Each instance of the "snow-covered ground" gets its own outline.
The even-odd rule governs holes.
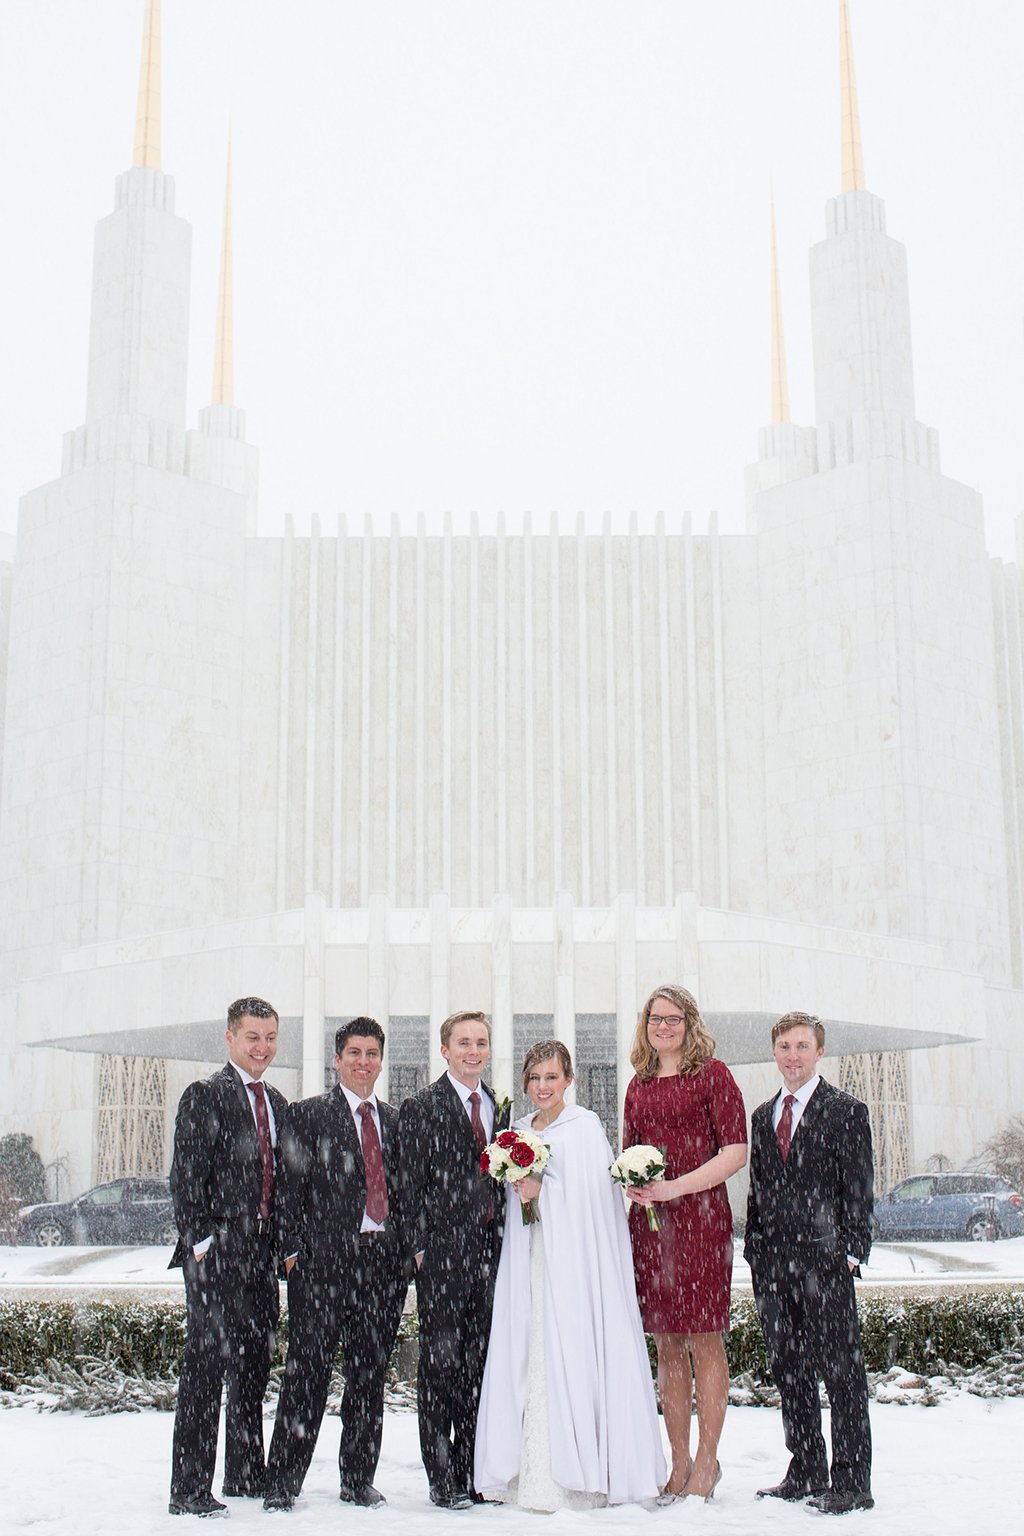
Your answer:
[[[124,1288],[152,1290],[167,1289],[170,1294],[182,1295],[181,1271],[168,1272],[169,1249],[154,1247],[70,1247],[55,1249],[0,1246],[0,1294],[25,1287],[66,1289],[72,1291]],[[891,1284],[939,1281],[1024,1281],[1024,1237],[994,1242],[945,1242],[875,1245],[864,1281]],[[749,1286],[749,1270],[738,1256],[733,1277],[737,1287]]]
[[[730,1408],[722,1448],[724,1478],[713,1506],[688,1501],[664,1511],[634,1508],[541,1517],[490,1507],[450,1515],[430,1507],[419,1455],[415,1415],[389,1412],[377,1482],[390,1501],[384,1512],[344,1509],[337,1503],[337,1419],[326,1420],[303,1497],[291,1515],[274,1517],[278,1524],[308,1535],[364,1528],[376,1536],[448,1531],[454,1521],[475,1533],[515,1536],[533,1526],[564,1533],[636,1536],[660,1523],[663,1529],[789,1536],[819,1517],[804,1507],[754,1501],[755,1489],[779,1479],[786,1465],[779,1414],[769,1408]],[[843,1517],[842,1531],[898,1536],[917,1529],[931,1536],[984,1536],[1014,1527],[1024,1496],[1024,1399],[981,1399],[959,1392],[930,1407],[873,1403],[876,1510]],[[172,1417],[157,1412],[89,1418],[78,1413],[47,1414],[28,1404],[0,1411],[0,1507],[5,1531],[42,1525],[50,1536],[132,1536],[169,1526],[166,1505]],[[92,1294],[123,1290],[180,1296],[180,1275],[168,1274],[163,1248],[0,1248],[0,1294]],[[1024,1238],[996,1243],[880,1245],[874,1251],[868,1279],[885,1284],[1024,1281]],[[258,1502],[233,1500],[230,1511],[235,1531],[263,1529],[267,1518]],[[741,1290],[750,1279],[738,1260],[734,1279]]]
[[[753,1499],[756,1488],[777,1480],[786,1467],[779,1414],[769,1409],[731,1408],[722,1443],[723,1480],[713,1505],[692,1502],[652,1511],[637,1507],[543,1516],[488,1506],[452,1515],[429,1506],[413,1413],[388,1413],[377,1483],[390,1502],[378,1512],[341,1507],[337,1499],[337,1419],[326,1420],[303,1495],[291,1515],[267,1516],[258,1501],[230,1500],[232,1531],[266,1531],[269,1519],[275,1536],[369,1532],[369,1536],[411,1536],[465,1528],[466,1536],[517,1536],[535,1529],[563,1536],[637,1536],[657,1530],[705,1532],[723,1536],[783,1536],[806,1531],[822,1517],[803,1507]],[[38,1527],[51,1536],[116,1536],[194,1528],[189,1520],[173,1522],[166,1512],[172,1423],[170,1415],[153,1412],[96,1418],[17,1407],[0,1413],[0,1507],[6,1532]],[[845,1536],[906,1536],[909,1531],[935,1536],[985,1536],[1014,1529],[1024,1492],[1024,1400],[982,1400],[962,1395],[931,1408],[872,1405],[875,1511],[846,1515],[839,1527]]]

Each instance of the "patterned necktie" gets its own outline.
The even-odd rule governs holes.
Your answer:
[[[262,1165],[262,1180],[259,1210],[259,1219],[266,1220],[270,1217],[273,1205],[274,1169],[274,1156],[264,1084],[258,1081],[248,1083],[249,1090],[253,1093],[259,1147]]]
[[[389,1207],[385,1172],[380,1141],[374,1119],[372,1106],[366,1101],[357,1106],[362,1120],[361,1131],[361,1142],[366,1184],[366,1214],[374,1222],[383,1225],[388,1217]]]
[[[787,1094],[784,1100],[782,1114],[775,1132],[782,1160],[787,1161],[792,1140],[793,1128],[793,1106],[796,1102],[794,1094]]]
[[[469,1094],[468,1099],[471,1106],[471,1125],[478,1154],[482,1154],[487,1146],[487,1140],[480,1112],[481,1095],[476,1090]]]

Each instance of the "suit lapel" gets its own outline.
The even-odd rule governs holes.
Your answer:
[[[492,1110],[492,1134],[496,1135],[501,1130],[506,1128],[505,1124],[500,1122],[498,1100],[494,1090],[486,1083],[481,1080],[481,1088],[490,1101]]]
[[[470,1119],[461,1098],[446,1074],[437,1083],[441,1100],[448,1110],[449,1118],[454,1120],[459,1138],[475,1152],[476,1145]]]
[[[822,1116],[827,1113],[829,1096],[831,1091],[830,1086],[824,1079],[820,1079],[813,1093],[805,1106],[793,1136],[794,1143],[806,1131],[805,1141],[813,1132],[815,1127]]]
[[[332,1133],[342,1150],[353,1156],[360,1170],[365,1174],[361,1141],[349,1104],[340,1087],[336,1087],[327,1098],[331,1113],[331,1125]]]
[[[259,1142],[249,1093],[239,1074],[231,1064],[227,1062],[221,1074],[230,1097],[229,1102],[236,1106],[238,1111],[236,1117],[238,1133],[251,1141],[252,1154],[256,1159],[260,1159]]]
[[[378,1111],[382,1151],[386,1174],[390,1175],[393,1170],[393,1166],[397,1165],[397,1122],[392,1121],[390,1114],[384,1113],[392,1107],[378,1100]]]

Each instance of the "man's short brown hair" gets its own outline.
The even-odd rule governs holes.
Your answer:
[[[261,1019],[273,1019],[279,1023],[278,1013],[267,1001],[257,997],[248,997],[236,1000],[228,1007],[227,1028],[232,1033],[237,1033],[240,1021],[245,1016]]]
[[[825,1030],[822,1021],[817,1017],[801,1011],[792,1011],[782,1016],[773,1026],[771,1032],[772,1047],[780,1037],[796,1027],[807,1027],[813,1032],[818,1048],[825,1049]]]
[[[447,1048],[452,1033],[457,1024],[464,1022],[480,1022],[486,1027],[489,1041],[491,1036],[491,1025],[489,1020],[483,1012],[470,1010],[458,1012],[448,1017],[442,1024],[440,1030],[440,1046]]]

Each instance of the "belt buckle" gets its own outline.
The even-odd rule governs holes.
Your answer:
[[[272,1219],[268,1217],[257,1217],[257,1234],[262,1237],[270,1235],[272,1228]]]

